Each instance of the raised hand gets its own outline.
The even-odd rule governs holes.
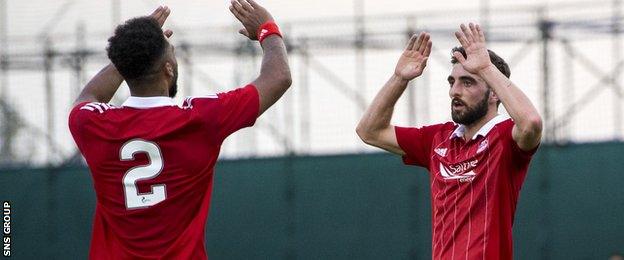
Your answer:
[[[431,52],[432,44],[429,33],[424,32],[418,35],[413,35],[410,39],[408,44],[399,61],[395,69],[395,74],[402,79],[409,81],[421,75],[426,67],[427,60]]]
[[[159,6],[153,13],[149,15],[149,16],[157,21],[161,27],[163,26],[166,20],[170,14],[171,12],[170,8],[166,6]],[[169,29],[165,29],[167,30],[164,30],[164,35],[168,38],[172,36],[173,32],[173,31]]]
[[[244,28],[239,30],[239,33],[247,37],[252,40],[258,40],[258,36],[257,34],[260,26],[266,22],[274,20],[269,12],[263,7],[259,5],[253,0],[231,0],[231,5],[229,8],[234,15],[242,24]]]
[[[486,42],[484,34],[478,23],[477,25],[470,23],[468,28],[463,24],[459,25],[461,30],[454,33],[456,37],[466,52],[468,58],[464,58],[462,54],[458,52],[453,53],[454,56],[464,68],[468,72],[476,74],[492,65],[486,45]]]

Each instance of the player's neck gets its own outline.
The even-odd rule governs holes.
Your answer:
[[[498,115],[496,110],[489,110],[487,114],[478,120],[473,123],[469,125],[465,125],[464,140],[466,141],[471,140],[476,133],[488,122]]]
[[[158,84],[151,83],[149,84],[134,84],[130,85],[130,90],[131,96],[138,97],[156,97],[160,96],[169,97],[169,92],[167,86],[166,88],[166,83]],[[159,86],[154,86],[157,85]]]
[[[139,93],[141,94],[133,93],[131,91],[131,96],[136,97],[169,97],[168,94],[169,93]]]

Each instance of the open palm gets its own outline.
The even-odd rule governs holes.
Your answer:
[[[395,69],[395,74],[405,80],[411,80],[421,75],[426,67],[427,60],[431,52],[432,43],[430,39],[430,35],[427,33],[422,33],[417,36],[415,35],[411,37],[405,50],[401,56]]]
[[[486,42],[484,34],[479,25],[477,25],[470,23],[468,27],[463,24],[460,25],[460,31],[455,32],[456,37],[466,52],[466,58],[464,58],[462,54],[458,52],[453,53],[453,55],[460,63],[464,68],[467,71],[475,74],[491,65],[491,63],[488,51],[486,47]]]

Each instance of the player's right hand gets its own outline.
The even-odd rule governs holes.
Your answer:
[[[411,80],[421,75],[426,67],[427,60],[431,52],[432,44],[429,33],[424,32],[417,35],[412,35],[406,48],[401,56],[395,69],[395,75],[404,80]]]
[[[269,12],[263,7],[259,5],[253,0],[231,0],[231,4],[229,9],[234,15],[242,24],[244,28],[239,30],[239,34],[240,33],[252,40],[258,40],[257,33],[261,25],[265,23],[274,19]]]

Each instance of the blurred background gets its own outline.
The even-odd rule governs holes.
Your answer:
[[[393,72],[395,63],[408,39],[414,32],[429,31],[435,46],[425,74],[412,83],[396,107],[393,124],[417,126],[450,121],[447,77],[450,72],[450,49],[458,44],[452,34],[462,22],[478,22],[485,28],[489,46],[510,64],[513,80],[532,100],[545,119],[544,142],[534,160],[520,198],[515,225],[515,252],[517,259],[606,259],[611,253],[624,250],[624,162],[623,89],[620,84],[624,57],[622,38],[622,0],[574,1],[451,0],[447,1],[368,0],[314,1],[259,0],[272,13],[285,35],[294,85],[280,101],[259,119],[255,127],[240,131],[224,142],[215,178],[215,190],[207,230],[208,256],[217,259],[406,259],[429,259],[431,245],[429,191],[426,171],[401,165],[400,159],[364,145],[355,134],[355,127],[366,106]],[[173,29],[180,74],[178,102],[185,96],[212,94],[242,86],[256,78],[261,60],[261,48],[237,34],[240,25],[227,10],[230,1],[134,1],[40,0],[28,1],[0,0],[0,199],[12,201],[14,209],[14,256],[19,259],[56,258],[86,258],[95,199],[88,170],[67,129],[67,117],[71,104],[90,77],[108,63],[104,47],[115,26],[128,18],[150,14],[160,3],[170,6],[173,12],[164,27]],[[119,106],[129,94],[124,83],[111,102]]]

